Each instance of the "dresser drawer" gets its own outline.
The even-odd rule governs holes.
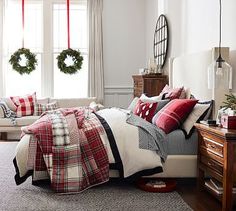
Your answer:
[[[143,82],[141,81],[134,81],[134,88],[142,88],[143,86]]]
[[[213,140],[209,137],[203,136],[201,140],[201,147],[202,147],[206,150],[214,154],[223,158],[223,144],[221,143],[219,143]]]
[[[209,168],[210,168],[215,171],[219,173],[221,175],[223,175],[223,165],[213,159],[210,158],[206,156],[201,155],[200,161]]]

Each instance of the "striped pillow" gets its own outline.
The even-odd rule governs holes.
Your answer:
[[[15,105],[16,107],[16,113],[17,117],[19,117],[33,115],[34,111],[34,106],[36,99],[36,93],[31,94],[33,95],[27,95],[22,97],[18,96],[10,97],[10,98]]]
[[[34,109],[34,116],[39,116],[43,113],[47,111],[57,110],[56,109],[58,108],[57,103],[56,101],[48,104],[44,104],[36,103]]]
[[[175,99],[171,101],[163,108],[156,114],[155,121],[156,126],[160,128],[167,134],[176,129],[183,123],[198,101],[197,100],[185,99]]]

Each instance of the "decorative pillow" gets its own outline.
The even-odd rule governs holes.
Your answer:
[[[144,94],[142,94],[140,98],[140,100],[142,100],[144,102],[156,102],[162,100],[162,95],[154,96],[153,97],[149,97]]]
[[[169,99],[171,100],[180,98],[182,92],[184,88],[185,87],[176,88],[172,88],[167,85],[163,88],[163,89],[161,93],[159,94],[164,96],[163,97],[162,99]]]
[[[97,103],[94,101],[90,103],[89,108],[90,108],[94,111],[98,111],[104,109],[105,107],[101,104]]]
[[[127,110],[134,111],[135,108],[139,100],[139,98],[137,97],[135,97],[130,104],[127,109]]]
[[[27,95],[22,97],[18,96],[10,97],[10,98],[17,108],[16,109],[16,113],[17,117],[27,116],[29,115],[33,115],[34,113],[34,105],[36,101],[36,93],[31,94],[33,95]]]
[[[179,99],[190,99],[191,94],[190,89],[191,88],[188,88],[184,87],[181,92],[180,97],[179,95]]]
[[[45,104],[35,103],[34,110],[34,116],[39,116],[43,113],[47,111],[57,110],[56,109],[58,108],[57,103],[56,101],[48,104]]]
[[[176,129],[181,125],[190,113],[197,102],[197,100],[183,99],[175,99],[171,101],[163,108],[155,115],[157,115],[155,121],[156,126],[160,128],[167,134]]]
[[[135,108],[134,113],[134,114],[139,116],[144,119],[150,122],[151,122],[152,119],[155,113],[157,106],[158,103],[147,103],[146,101],[146,103],[140,100],[139,100]]]
[[[198,122],[199,121],[204,119],[206,112],[209,108],[210,109],[212,103],[211,102],[213,101],[206,101],[209,103],[198,102],[194,107],[192,111],[184,122],[182,126],[182,129],[186,132],[186,136],[188,139],[191,135],[194,127],[194,123]]]

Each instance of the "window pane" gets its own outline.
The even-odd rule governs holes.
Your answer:
[[[36,68],[33,72],[28,75],[27,74],[21,75],[15,71],[9,63],[10,56],[17,50],[22,47],[22,26],[21,1],[11,0],[6,1],[6,5],[5,12],[6,10],[5,23],[4,46],[3,67],[5,78],[5,92],[6,96],[13,95],[19,95],[31,93],[37,91],[37,96],[41,96],[41,64],[42,42],[42,0],[35,1],[31,0],[25,1],[25,19],[24,42],[24,47],[29,48],[31,52],[35,53],[37,56],[38,64]]]
[[[5,85],[6,89],[6,96],[21,95],[30,94],[36,91],[37,97],[41,97],[41,54],[37,55],[38,64],[37,69],[32,72],[32,73],[28,75],[28,74],[21,75],[14,70],[12,70],[11,66],[8,64],[4,65],[6,66],[8,71],[6,71],[5,76],[6,81]]]
[[[88,95],[87,86],[88,88],[88,76],[87,72],[88,66],[87,67],[88,62],[87,55],[82,56],[84,59],[82,69],[77,72],[76,74],[72,74],[72,75],[62,73],[57,67],[57,62],[56,57],[59,55],[55,53],[54,58],[54,97],[64,97],[68,98],[79,97],[87,97]]]
[[[57,67],[57,60],[56,58],[63,49],[67,49],[67,21],[66,4],[53,4],[53,26],[54,34],[53,32],[54,50],[53,48],[54,56],[54,97],[88,97],[88,66],[87,43],[87,6],[85,1],[78,1],[78,4],[70,3],[70,35],[71,33],[70,41],[72,49],[80,49],[81,52],[84,59],[82,69],[78,71],[78,73],[71,75],[62,73]]]

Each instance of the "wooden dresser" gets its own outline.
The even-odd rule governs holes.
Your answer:
[[[145,74],[147,75],[133,75],[134,91],[134,97],[139,97],[144,93],[148,96],[150,97],[159,95],[162,90],[167,83],[168,83],[167,76],[165,75],[149,74]]]
[[[236,130],[230,130],[218,127],[207,126],[202,124],[195,124],[198,131],[199,138],[198,153],[198,189],[201,190],[206,189],[222,202],[222,210],[227,211],[232,210],[233,199],[235,195],[232,190],[232,187],[235,186],[236,178]],[[223,188],[219,194],[218,188],[214,188],[214,184],[212,187],[211,184],[212,184],[211,180],[215,180],[221,184]]]

